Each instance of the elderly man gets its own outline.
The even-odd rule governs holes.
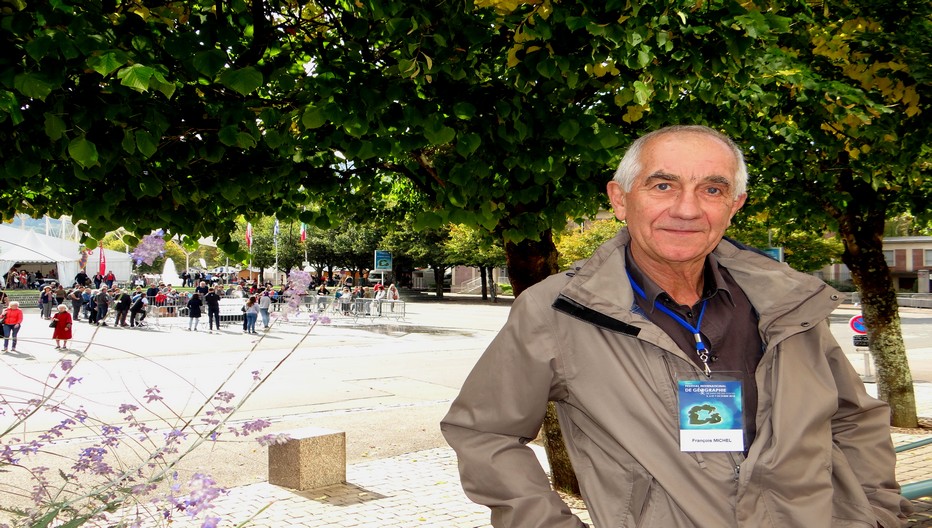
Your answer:
[[[641,137],[629,148],[607,189],[616,217],[628,225],[571,271],[546,279],[518,296],[508,321],[476,365],[440,427],[458,455],[464,489],[473,500],[491,507],[494,527],[584,527],[551,488],[528,443],[537,436],[549,401],[556,402],[561,428],[592,520],[598,527],[764,527],[901,526],[911,505],[898,494],[887,405],[870,397],[829,330],[827,320],[841,296],[820,281],[722,237],[746,197],[747,172],[741,151],[729,138],[706,127],[676,125]]]

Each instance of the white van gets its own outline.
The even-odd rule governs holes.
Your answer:
[[[374,270],[369,272],[368,277],[368,282],[372,285],[379,283],[386,285],[390,283],[392,279],[392,272],[387,270]]]

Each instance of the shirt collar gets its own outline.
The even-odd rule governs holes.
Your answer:
[[[626,246],[625,251],[627,269],[634,281],[643,289],[650,312],[653,313],[656,303],[666,300],[666,304],[676,304],[674,300],[640,269],[630,254],[630,246]],[[704,287],[701,300],[706,300],[715,296],[718,291],[723,292],[723,297],[731,306],[735,306],[731,293],[721,273],[719,264],[713,253],[706,257],[704,268]]]

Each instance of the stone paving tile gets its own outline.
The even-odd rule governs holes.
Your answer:
[[[455,456],[449,448],[439,448],[348,466],[347,471],[348,484],[307,492],[298,492],[260,483],[233,489],[228,495],[216,502],[216,513],[224,518],[223,525],[234,526],[268,504],[267,509],[257,515],[250,526],[276,528],[284,526],[310,528],[485,528],[489,526],[489,511],[466,499],[459,484]],[[899,477],[916,475],[929,478],[930,453],[918,453],[901,459],[898,468]],[[912,528],[932,528],[932,499],[914,501],[916,511],[908,525]],[[907,443],[922,437],[913,435],[894,435],[895,444]],[[585,511],[577,511],[585,522],[591,522]],[[188,528],[183,524],[174,523],[181,528]]]
[[[459,482],[455,453],[450,448],[438,448],[353,464],[347,467],[347,483],[307,492],[300,492],[271,485],[266,482],[238,487],[216,501],[212,513],[223,519],[218,527],[232,527],[250,519],[247,526],[262,528],[489,528],[489,510],[466,499]],[[932,477],[932,445],[898,454],[897,478],[904,483]],[[932,497],[913,502],[916,511],[907,525],[911,528],[932,528]],[[902,445],[931,435],[892,434],[894,445]],[[199,528],[202,523],[175,518],[171,528]],[[586,511],[574,511],[587,523],[591,522]]]
[[[347,469],[347,483],[307,492],[300,492],[271,485],[266,482],[238,487],[214,502],[215,508],[211,513],[222,518],[219,527],[235,527],[248,520],[246,526],[262,528],[489,528],[489,510],[466,499],[459,483],[455,455],[450,448],[438,448],[350,465]],[[898,459],[898,478],[905,482],[930,477],[932,465],[932,448],[923,448],[901,454]],[[907,525],[912,528],[932,528],[932,498],[913,501],[916,511]],[[202,520],[195,521],[182,518],[173,520],[171,528],[200,528]],[[895,445],[908,443],[927,436],[894,434]],[[591,523],[586,511],[575,511],[586,523]]]

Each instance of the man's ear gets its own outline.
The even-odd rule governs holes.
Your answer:
[[[730,218],[731,220],[734,216],[746,202],[747,197],[747,193],[743,193],[737,197],[732,206]]]
[[[607,183],[606,189],[608,197],[612,206],[615,217],[620,221],[624,221],[626,212],[625,207],[625,193],[619,183],[613,180]]]

